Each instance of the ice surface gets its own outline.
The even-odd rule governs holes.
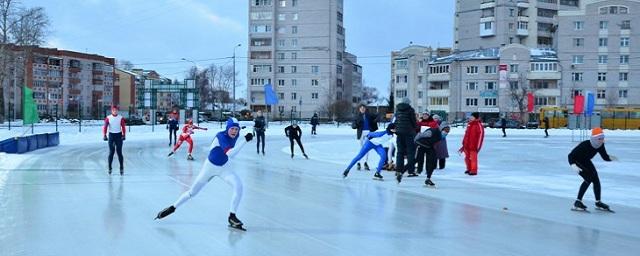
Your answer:
[[[266,157],[255,153],[255,142],[250,142],[230,165],[244,180],[244,197],[237,214],[245,224],[247,232],[228,230],[226,221],[231,190],[221,179],[213,179],[202,192],[166,219],[154,221],[156,213],[174,202],[195,178],[207,154],[206,149],[220,126],[216,124],[204,124],[210,131],[195,131],[194,161],[186,161],[186,144],[171,158],[165,157],[169,150],[165,126],[156,126],[153,133],[149,127],[133,127],[124,144],[125,176],[107,176],[106,171],[107,145],[101,139],[100,125],[83,126],[83,133],[77,133],[77,126],[62,126],[61,145],[21,155],[0,154],[0,255],[429,255],[632,255],[640,249],[639,215],[640,211],[640,178],[637,146],[640,142],[640,131],[605,131],[607,151],[621,160],[615,162],[603,162],[597,155],[594,159],[603,185],[602,198],[618,212],[614,214],[594,211],[590,214],[569,211],[581,180],[567,164],[567,154],[579,141],[579,133],[560,129],[550,130],[551,137],[543,138],[544,130],[507,130],[508,137],[502,138],[499,129],[487,129],[485,144],[479,156],[479,175],[474,177],[464,175],[463,159],[455,152],[460,145],[463,128],[454,128],[448,138],[450,156],[445,170],[436,170],[433,178],[437,189],[424,188],[424,177],[406,178],[398,186],[391,172],[383,172],[384,182],[372,180],[373,172],[353,170],[345,181],[340,175],[358,149],[355,132],[347,126],[335,127],[320,125],[317,136],[310,136],[310,126],[303,124],[303,142],[310,160],[289,157],[289,142],[284,135],[284,125],[272,123],[267,131]],[[591,187],[583,200],[590,209],[594,209]],[[1,129],[0,138],[14,137],[16,130]],[[375,167],[378,157],[372,151],[368,164]],[[36,132],[51,132],[53,127],[36,127]]]

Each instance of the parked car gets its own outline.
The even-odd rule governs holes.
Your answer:
[[[131,126],[139,125],[143,125],[145,124],[143,120],[139,118],[134,117],[130,117],[125,119],[125,124],[128,125],[133,125]]]
[[[516,120],[506,120],[506,128],[515,129],[524,129],[525,127],[526,126],[522,125],[520,121]],[[490,127],[492,128],[502,128],[502,121],[501,119],[494,122],[493,126]]]
[[[456,119],[458,120],[454,120],[450,125],[452,127],[464,127],[462,128],[466,127],[467,123],[466,121],[461,119]]]

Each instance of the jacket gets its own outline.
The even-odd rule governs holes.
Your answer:
[[[582,163],[586,163],[590,161],[598,152],[604,161],[611,161],[610,157],[606,151],[604,144],[597,149],[592,146],[589,140],[585,140],[576,146],[570,153],[568,157],[569,164]]]
[[[479,152],[482,147],[484,136],[484,129],[480,120],[478,119],[469,122],[466,129],[463,140],[463,149],[469,151],[475,151]]]
[[[361,137],[364,126],[364,120],[366,117],[369,126],[369,130],[370,132],[374,132],[378,130],[377,119],[376,115],[372,114],[368,112],[363,113],[365,114],[357,113],[356,117],[352,126],[352,128],[357,129],[357,137],[358,141]]]
[[[302,134],[302,129],[301,131],[300,126],[296,126],[294,129],[293,125],[290,125],[285,128],[285,135],[291,139],[298,138],[300,138]]]
[[[319,123],[319,119],[317,115],[315,115],[311,118],[310,123],[312,125],[318,125]]]
[[[394,122],[396,126],[396,134],[401,135],[415,135],[417,127],[417,122],[415,114],[415,110],[408,104],[404,103],[396,104],[395,118]]]
[[[265,117],[263,116],[259,116],[254,119],[254,128],[255,132],[259,132],[261,133],[266,131],[265,126],[266,122],[265,121]]]
[[[420,146],[426,148],[433,148],[442,141],[442,135],[441,131],[437,128],[429,128],[426,130],[416,135],[414,139],[415,143]]]

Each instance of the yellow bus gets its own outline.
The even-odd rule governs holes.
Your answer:
[[[640,129],[640,108],[613,108],[611,109],[606,109],[601,111],[602,127],[606,129]]]
[[[560,107],[541,107],[539,111],[539,126],[544,129],[544,123],[543,121],[546,116],[549,120],[549,128],[561,128],[567,126],[568,118],[568,109]]]

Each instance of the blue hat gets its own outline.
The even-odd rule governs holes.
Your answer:
[[[235,118],[229,118],[226,123],[226,130],[228,131],[231,127],[235,127],[240,128],[239,121]]]

